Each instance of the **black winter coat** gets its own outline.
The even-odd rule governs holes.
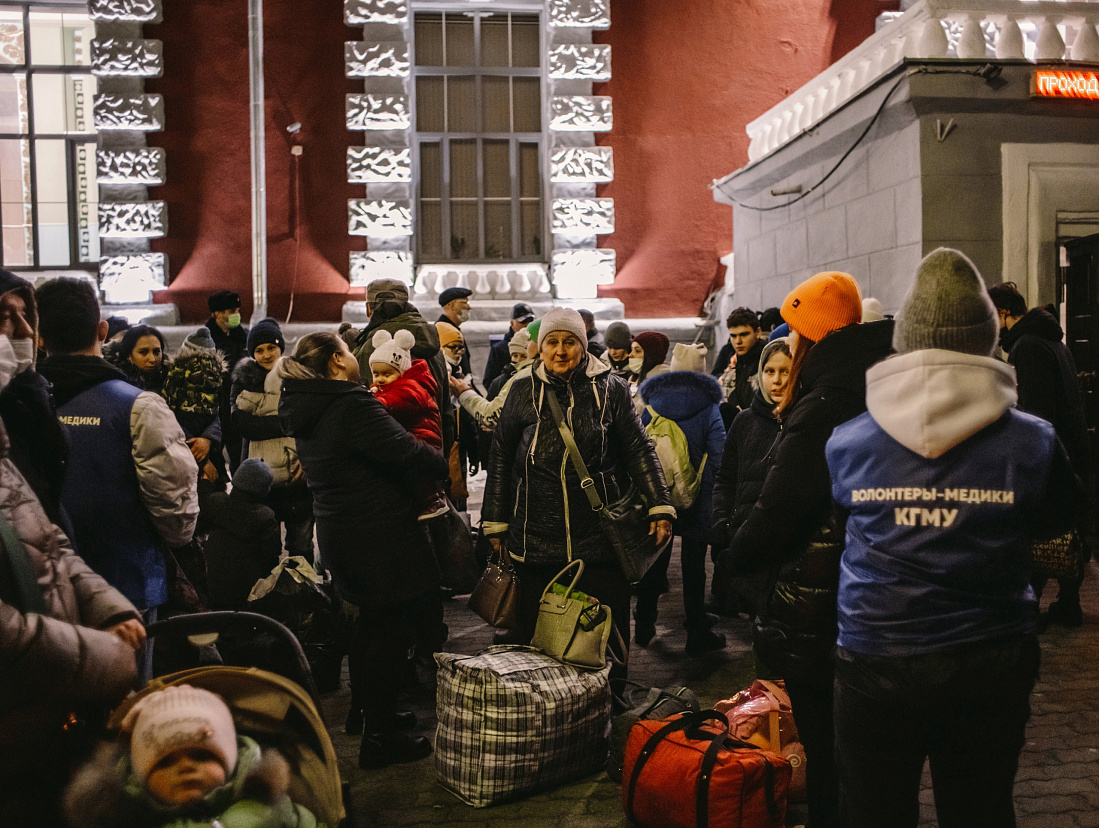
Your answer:
[[[580,478],[569,460],[545,395],[556,394],[604,504],[617,500],[633,480],[653,516],[671,518],[674,513],[653,446],[636,416],[627,386],[602,362],[585,354],[584,360],[567,381],[548,374],[540,363],[531,376],[514,381],[501,413],[491,450],[482,516],[486,535],[507,534],[511,555],[529,563],[560,563],[579,557],[589,562],[614,562],[614,555],[601,530],[599,521],[580,485]]]
[[[282,548],[280,526],[274,512],[259,499],[239,489],[233,489],[230,493],[218,492],[211,495],[203,506],[205,520],[209,522],[210,532],[205,548],[211,610],[243,610],[247,608],[247,598],[257,580],[267,576],[278,563]]]
[[[716,476],[713,493],[713,542],[716,549],[725,549],[757,501],[764,483],[778,444],[781,427],[772,404],[765,402],[761,392],[757,391],[750,407],[737,414],[727,435],[722,461]]]
[[[825,445],[834,428],[866,411],[866,369],[892,353],[893,320],[852,325],[830,334],[814,346],[801,368],[799,397],[788,413],[758,500],[736,532],[729,549],[719,555],[715,578],[728,578],[730,572],[748,573],[778,565],[777,580],[757,618],[753,636],[757,654],[765,664],[786,676],[819,677],[831,671],[831,656],[837,634],[836,609],[840,562],[845,540],[833,517],[829,474],[825,457]]]
[[[1044,309],[1036,308],[1031,310],[1009,329],[1003,330],[1000,344],[1008,353],[1008,362],[1016,368],[1019,410],[1035,415],[1051,423],[1068,454],[1074,470],[1081,479],[1087,479],[1089,452],[1084,402],[1078,386],[1076,368],[1072,355],[1062,340],[1063,332],[1056,319]]]
[[[0,417],[10,439],[10,458],[33,490],[51,522],[63,528],[69,536],[73,534],[69,520],[64,514],[60,501],[69,450],[68,439],[60,423],[51,393],[51,384],[32,368],[16,374],[0,392]]]
[[[323,379],[305,380],[285,379],[279,407],[288,434],[296,439],[298,454],[313,496],[320,554],[325,567],[331,571],[336,588],[346,600],[357,604],[398,605],[438,587],[438,570],[425,524],[417,520],[422,505],[413,488],[415,476],[444,481],[450,469],[441,454],[407,433],[365,387],[355,383]]]

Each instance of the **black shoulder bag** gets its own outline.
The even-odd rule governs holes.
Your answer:
[[[664,550],[657,546],[654,535],[649,535],[650,521],[639,491],[632,483],[619,500],[609,504],[603,503],[570,429],[555,394],[549,390],[545,396],[573,466],[581,480],[581,486],[593,509],[599,514],[601,529],[614,551],[624,576],[631,585],[637,584]]]

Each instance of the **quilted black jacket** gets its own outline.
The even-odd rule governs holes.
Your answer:
[[[835,427],[865,412],[865,370],[891,353],[893,320],[852,325],[828,335],[813,348],[801,369],[801,395],[787,414],[771,466],[755,506],[737,530],[729,549],[719,554],[715,579],[726,577],[732,572],[746,573],[778,565],[777,581],[756,619],[753,638],[757,653],[767,666],[788,676],[812,676],[828,669],[837,633],[836,610],[840,561],[845,541],[834,520],[825,445]]]
[[[565,381],[548,374],[540,363],[532,375],[515,381],[503,408],[492,445],[483,510],[486,535],[508,535],[508,547],[514,557],[527,562],[554,563],[580,558],[590,562],[613,562],[615,555],[601,532],[598,514],[593,511],[568,456],[544,395],[555,393],[574,433],[577,444],[604,503],[616,501],[633,480],[654,518],[675,516],[653,446],[636,416],[626,383],[611,374],[609,367],[594,357],[585,357],[586,361]]]

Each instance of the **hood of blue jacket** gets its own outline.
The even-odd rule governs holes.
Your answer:
[[[675,371],[656,375],[642,383],[641,390],[644,401],[654,409],[659,415],[675,421],[690,419],[710,407],[722,403],[722,394],[721,387],[717,380],[711,376],[688,371]]]
[[[898,442],[921,456],[932,459],[939,457],[982,429],[999,420],[1017,401],[1014,369],[996,359],[937,349],[927,349],[894,356],[871,367],[866,373],[867,389],[866,400],[869,413],[885,432]]]

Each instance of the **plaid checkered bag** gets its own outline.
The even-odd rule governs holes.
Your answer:
[[[471,806],[481,807],[553,787],[597,771],[605,767],[611,708],[608,667],[598,672],[565,665],[527,646],[492,646],[473,656],[436,653],[438,667],[437,713],[438,725],[435,747],[436,774],[440,784]]]

